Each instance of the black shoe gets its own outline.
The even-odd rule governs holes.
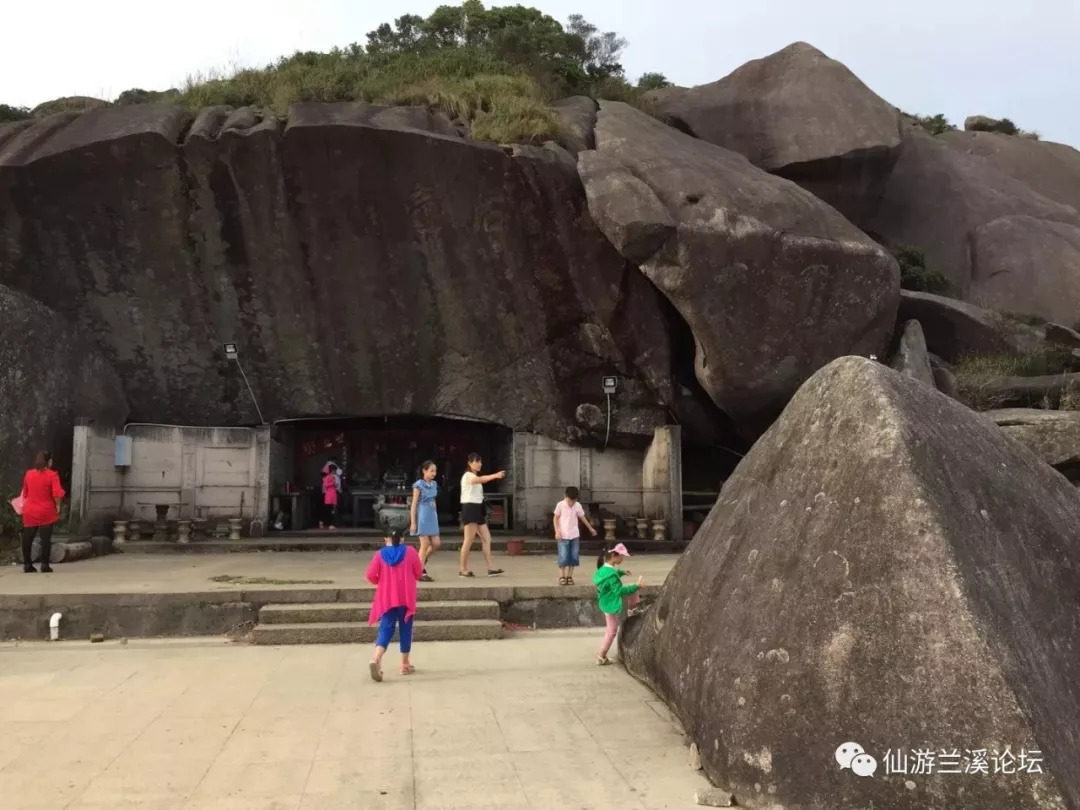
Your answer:
[[[464,578],[473,578],[474,576],[473,572],[468,571],[466,572],[459,572],[457,576]]]
[[[28,567],[24,566],[24,573],[38,573],[37,569],[32,566]]]
[[[499,576],[505,573],[503,569],[489,569],[487,573],[488,576],[491,577]]]
[[[424,572],[419,580],[422,582],[430,582],[434,581],[432,577],[425,572]]]
[[[43,567],[39,570],[43,573],[52,573],[53,569],[49,566],[41,566]]]

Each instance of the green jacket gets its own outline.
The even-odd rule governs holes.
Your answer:
[[[626,572],[606,564],[596,571],[593,580],[598,590],[598,604],[602,612],[606,614],[620,614],[623,606],[623,598],[638,591],[639,587],[636,583],[622,586],[621,577],[625,576]]]

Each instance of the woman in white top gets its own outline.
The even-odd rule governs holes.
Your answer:
[[[489,576],[498,576],[505,572],[501,569],[495,568],[491,553],[491,536],[486,522],[483,493],[483,484],[505,478],[505,470],[486,476],[479,475],[482,465],[482,457],[474,452],[468,456],[468,468],[461,480],[461,512],[464,529],[464,540],[461,548],[459,577],[474,577],[473,573],[468,570],[468,557],[474,537],[479,531]]]

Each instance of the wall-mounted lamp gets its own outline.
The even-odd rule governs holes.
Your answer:
[[[239,360],[238,351],[238,345],[234,342],[224,343],[223,347],[226,359],[236,362],[253,403],[259,418],[260,425],[266,424],[254,394]]]

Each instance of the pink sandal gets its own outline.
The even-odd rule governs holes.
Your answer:
[[[411,665],[403,666],[401,668],[401,675],[409,675],[414,674],[416,670],[415,666]]]

